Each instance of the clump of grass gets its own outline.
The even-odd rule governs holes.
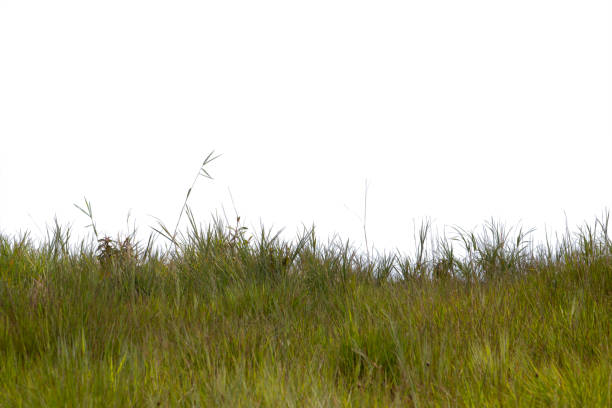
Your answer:
[[[537,246],[528,241],[529,231],[510,229],[490,220],[479,233],[456,228],[452,239],[433,239],[428,221],[420,226],[415,254],[364,255],[338,238],[323,245],[309,228],[291,242],[282,242],[278,233],[263,229],[250,235],[237,215],[235,226],[216,218],[206,226],[198,224],[186,201],[178,218],[185,214],[189,225],[185,231],[169,230],[160,221],[157,231],[171,243],[164,251],[154,246],[152,236],[142,250],[131,234],[123,238],[99,237],[88,200],[81,209],[92,220],[93,241],[72,242],[70,230],[56,223],[44,242],[35,245],[26,234],[16,238],[0,237],[0,406],[526,406],[574,406],[607,407],[612,403],[611,325],[612,291],[612,244],[608,230],[609,213],[552,244]]]

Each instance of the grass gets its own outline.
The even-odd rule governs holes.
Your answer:
[[[284,242],[267,230],[248,236],[246,228],[215,219],[207,226],[198,225],[187,205],[183,207],[190,226],[180,235],[161,224],[156,230],[170,242],[163,250],[149,242],[142,247],[132,236],[120,238],[98,237],[89,202],[83,210],[91,219],[97,241],[72,243],[69,230],[56,223],[44,242],[36,244],[26,234],[18,237],[0,236],[0,407],[72,406],[135,407],[180,406],[312,406],[485,407],[492,406],[605,407],[612,406],[612,244],[608,232],[609,214],[547,246],[529,245],[528,232],[510,230],[491,220],[480,234],[457,229],[455,238],[427,245],[430,224],[422,224],[415,255],[363,255],[339,239],[322,246],[312,230],[306,230],[293,242]]]

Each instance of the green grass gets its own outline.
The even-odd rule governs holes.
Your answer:
[[[360,257],[354,249],[339,244],[322,246],[307,231],[296,244],[280,242],[264,232],[250,242],[216,222],[206,230],[196,228],[165,253],[129,247],[129,240],[101,240],[101,245],[70,245],[67,231],[57,227],[46,243],[35,246],[26,238],[0,240],[0,406],[497,406],[611,406],[612,366],[610,359],[612,274],[611,243],[606,233],[586,229],[573,241],[566,240],[556,250],[525,252],[501,236],[503,245],[482,237],[464,236],[473,246],[464,259],[442,258]]]
[[[172,243],[162,251],[151,243],[140,247],[132,237],[72,243],[69,230],[56,225],[45,242],[33,243],[26,235],[15,237],[0,236],[0,407],[67,407],[248,406],[330,407],[343,406],[449,406],[608,407],[612,405],[612,243],[607,232],[609,215],[562,238],[553,248],[528,246],[527,235],[490,222],[480,234],[458,230],[456,239],[426,247],[429,225],[424,224],[415,256],[390,255],[364,256],[339,240],[321,246],[311,229],[292,242],[282,242],[265,229],[250,238],[239,224],[233,228],[217,219],[205,228],[198,225],[188,207],[184,207],[191,226],[181,235],[162,226],[158,230]],[[93,218],[89,202],[84,211]]]

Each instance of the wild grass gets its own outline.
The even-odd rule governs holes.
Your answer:
[[[99,406],[153,407],[162,406],[312,406],[491,407],[495,406],[612,407],[611,323],[612,289],[612,242],[608,233],[609,213],[552,244],[536,247],[528,243],[528,232],[509,230],[491,220],[480,233],[457,229],[455,237],[427,246],[430,224],[422,224],[416,254],[365,256],[339,239],[322,245],[310,229],[289,243],[264,229],[249,236],[238,220],[233,228],[216,217],[208,226],[199,225],[186,205],[189,227],[181,234],[158,228],[172,244],[162,251],[149,243],[142,247],[130,237],[96,237],[98,241],[72,243],[69,230],[56,223],[45,242],[36,244],[25,234],[18,237],[0,236],[0,407]],[[90,203],[82,209],[93,219]]]

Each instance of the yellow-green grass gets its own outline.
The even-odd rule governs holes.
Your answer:
[[[507,230],[500,223],[488,222],[480,235],[457,228],[452,240],[429,240],[430,224],[422,224],[414,255],[361,255],[356,249],[337,240],[321,246],[313,230],[305,231],[295,242],[285,242],[262,227],[260,234],[248,236],[238,217],[234,228],[216,218],[205,229],[198,225],[186,202],[199,176],[210,177],[204,167],[219,156],[207,155],[187,195],[173,232],[160,221],[156,233],[168,240],[170,247],[154,246],[153,235],[144,246],[135,242],[135,232],[117,240],[99,236],[89,202],[78,208],[90,218],[95,240],[72,243],[69,230],[56,223],[45,242],[34,244],[27,234],[17,237],[0,236],[0,407],[156,407],[160,406],[295,407],[360,406],[438,407],[612,407],[611,331],[612,327],[612,242],[608,233],[609,214],[550,245],[534,246],[528,240],[529,232]],[[182,215],[187,214],[190,227],[182,234],[178,229]]]
[[[337,241],[324,246],[317,242],[313,231],[307,231],[294,242],[282,242],[265,230],[248,240],[242,228],[229,229],[217,219],[205,229],[198,227],[187,207],[191,228],[179,237],[169,234],[175,244],[163,251],[149,246],[141,248],[128,238],[71,244],[68,231],[57,225],[44,243],[35,244],[26,237],[0,237],[0,406],[9,407],[288,406],[292,407],[363,406],[475,406],[610,407],[612,403],[611,325],[612,287],[612,245],[607,230],[607,215],[595,225],[563,238],[555,248],[530,248],[523,233],[513,235],[492,222],[481,236],[457,230],[465,256],[458,260],[450,249],[454,242],[443,242],[410,258],[398,255],[362,256],[354,249]]]

